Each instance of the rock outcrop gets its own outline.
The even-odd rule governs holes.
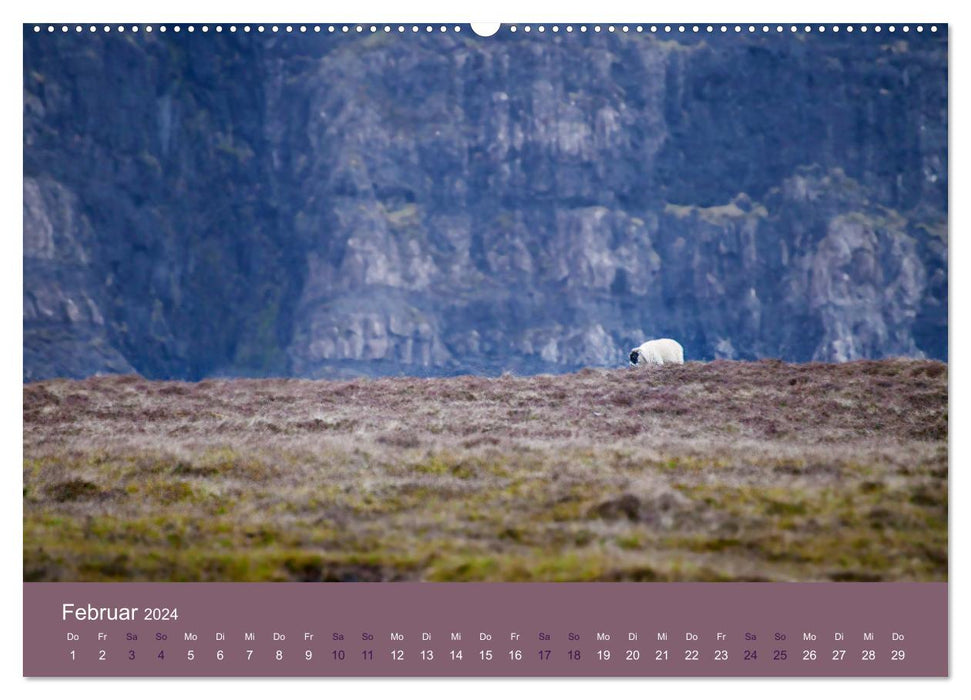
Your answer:
[[[24,379],[136,371],[148,377],[417,375],[559,371],[624,364],[627,351],[649,337],[677,337],[688,359],[779,357],[791,361],[834,361],[891,356],[947,358],[947,32],[905,35],[660,36],[645,34],[510,34],[328,35],[36,33],[24,27]]]

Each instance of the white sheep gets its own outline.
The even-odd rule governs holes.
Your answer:
[[[673,339],[664,338],[647,341],[630,352],[629,358],[631,368],[639,364],[644,365],[684,364],[684,354],[683,347]]]

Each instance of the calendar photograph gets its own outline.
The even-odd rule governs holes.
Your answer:
[[[186,24],[23,25],[23,582],[947,582],[948,573],[948,25],[505,24],[483,37],[468,25]]]

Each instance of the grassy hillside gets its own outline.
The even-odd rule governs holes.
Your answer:
[[[198,383],[152,382],[131,376],[37,382],[24,387],[24,580],[947,580],[947,366],[938,362],[887,360],[836,365],[716,362],[648,370],[588,370],[567,376],[357,380],[343,383],[290,380],[209,380]]]

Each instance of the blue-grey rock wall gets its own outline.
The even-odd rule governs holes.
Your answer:
[[[648,337],[673,336],[682,341],[688,359],[779,357],[794,361],[913,356],[947,358],[947,33],[746,35],[509,34],[483,39],[470,34],[268,36],[238,33],[38,34],[24,27],[24,379],[136,371],[150,377],[486,373],[556,371],[623,364],[629,348]]]

